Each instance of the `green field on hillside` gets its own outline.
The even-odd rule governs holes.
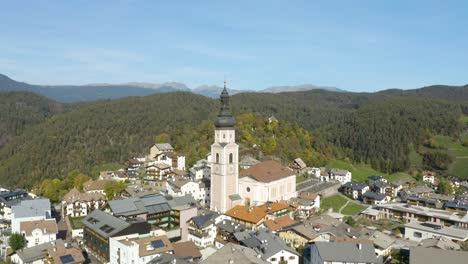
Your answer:
[[[402,179],[406,179],[409,180],[413,179],[408,173],[402,172],[391,174],[386,174],[378,171],[372,168],[366,164],[352,164],[348,162],[337,160],[330,160],[326,165],[327,168],[336,168],[349,170],[352,174],[353,181],[363,182],[367,180],[368,176],[375,175],[381,175],[385,178],[390,181],[394,181]]]
[[[461,138],[461,142],[455,140],[453,138],[445,136],[435,136],[434,138],[435,142],[435,146],[440,149],[440,150],[449,154],[454,158],[454,162],[450,165],[448,171],[449,175],[453,175],[457,176],[461,178],[468,178],[468,147],[462,146],[462,142],[468,138],[468,134],[464,133]]]
[[[346,207],[345,206],[341,212],[341,213],[345,215],[355,215],[362,211],[364,208],[363,206],[353,203],[350,202]]]
[[[327,212],[329,208],[333,208],[333,212],[339,212],[340,208],[344,205],[346,204],[347,200],[339,195],[335,195],[321,199],[321,209],[325,212]]]

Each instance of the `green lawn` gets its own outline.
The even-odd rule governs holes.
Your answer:
[[[449,154],[454,158],[454,162],[449,166],[448,172],[450,175],[454,175],[464,179],[468,178],[468,147],[463,146],[460,142],[450,137],[446,136],[434,136],[436,147],[440,148],[440,150]],[[464,140],[468,137],[468,134],[464,133],[461,138]],[[431,151],[431,149],[428,150]]]
[[[108,164],[104,164],[97,166],[93,167],[91,170],[91,177],[95,178],[99,177],[99,173],[102,171],[115,171],[125,167],[123,165],[116,163],[106,163]]]
[[[300,175],[296,177],[296,183],[299,183],[307,179],[304,175]]]
[[[86,217],[69,217],[70,222],[73,229],[77,229],[82,228],[83,224],[82,224],[81,220],[85,218]]]
[[[352,203],[349,203],[346,207],[345,206],[341,212],[341,213],[345,215],[354,215],[359,213],[364,207],[360,205]]]
[[[386,174],[378,171],[372,168],[366,164],[352,164],[344,161],[336,160],[330,160],[326,165],[327,168],[336,168],[349,170],[352,174],[353,181],[362,182],[367,180],[368,176],[375,175],[381,175],[390,181],[394,181],[402,179],[406,179],[409,180],[413,179],[409,174],[402,172],[397,173],[393,174]]]
[[[340,208],[345,204],[346,204],[347,200],[344,198],[338,195],[334,195],[334,196],[327,197],[322,199],[321,202],[321,209],[325,212],[327,212],[329,208],[333,208],[334,213],[335,212],[339,212]]]

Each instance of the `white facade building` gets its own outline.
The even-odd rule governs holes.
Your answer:
[[[174,181],[167,181],[166,183],[166,187],[169,195],[176,196],[184,196],[188,194],[192,196],[195,200],[203,204],[205,203],[205,199],[207,194],[206,192],[207,190],[201,182],[197,182],[186,180],[176,180]]]
[[[20,223],[20,233],[26,238],[27,242],[26,247],[31,247],[56,240],[58,231],[58,228],[55,219],[48,219],[44,220],[24,221]]]
[[[62,202],[62,212],[65,216],[78,217],[85,216],[89,213],[96,209],[98,209],[105,205],[106,198],[103,194],[99,193],[83,193],[79,192],[75,187],[63,197]]]
[[[158,255],[162,253],[173,253],[173,246],[165,235],[161,236],[151,235],[143,235],[134,234],[130,235],[109,238],[109,264],[146,264]]]

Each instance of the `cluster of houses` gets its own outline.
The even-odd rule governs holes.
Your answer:
[[[366,182],[353,182],[351,171],[329,168],[310,168],[300,159],[295,159],[287,168],[276,161],[259,161],[249,156],[242,157],[239,162],[239,197],[230,197],[234,202],[242,196],[242,202],[237,202],[223,213],[209,209],[212,156],[197,162],[186,171],[184,156],[176,153],[169,143],[152,145],[149,157],[130,159],[126,169],[114,172],[101,172],[99,179],[85,182],[81,191],[74,187],[64,196],[60,205],[55,208],[60,211],[61,220],[57,223],[49,200],[21,190],[0,189],[0,228],[23,235],[27,242],[25,248],[9,256],[14,263],[86,263],[84,252],[103,263],[218,263],[222,262],[235,263],[381,263],[391,260],[392,249],[403,247],[393,234],[370,227],[352,226],[344,222],[342,215],[320,210],[322,196],[317,193],[296,190],[296,174],[314,175],[316,181],[338,183],[343,194],[367,207],[359,214],[371,220],[390,219],[404,222],[404,234],[401,238],[416,244],[410,248],[410,258],[416,263],[434,252],[443,251],[447,259],[456,260],[461,257],[460,244],[468,240],[468,195],[443,195],[436,193],[437,178],[428,173],[424,179],[428,186],[405,181],[391,183],[380,176],[370,176]],[[106,199],[105,186],[112,181],[125,181],[127,187],[111,201]],[[66,225],[66,235],[60,235],[59,224]]]

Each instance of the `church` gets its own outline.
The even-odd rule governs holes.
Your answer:
[[[236,143],[235,138],[235,128],[236,122],[231,112],[229,102],[229,96],[225,81],[223,90],[220,96],[220,111],[215,120],[215,135],[214,142],[211,147],[211,172],[210,209],[218,212],[223,213],[237,205],[259,205],[267,202],[297,197],[296,188],[296,176],[293,171],[275,162],[267,161],[256,164],[254,168],[242,172],[242,180],[240,185],[239,180],[239,147]]]

